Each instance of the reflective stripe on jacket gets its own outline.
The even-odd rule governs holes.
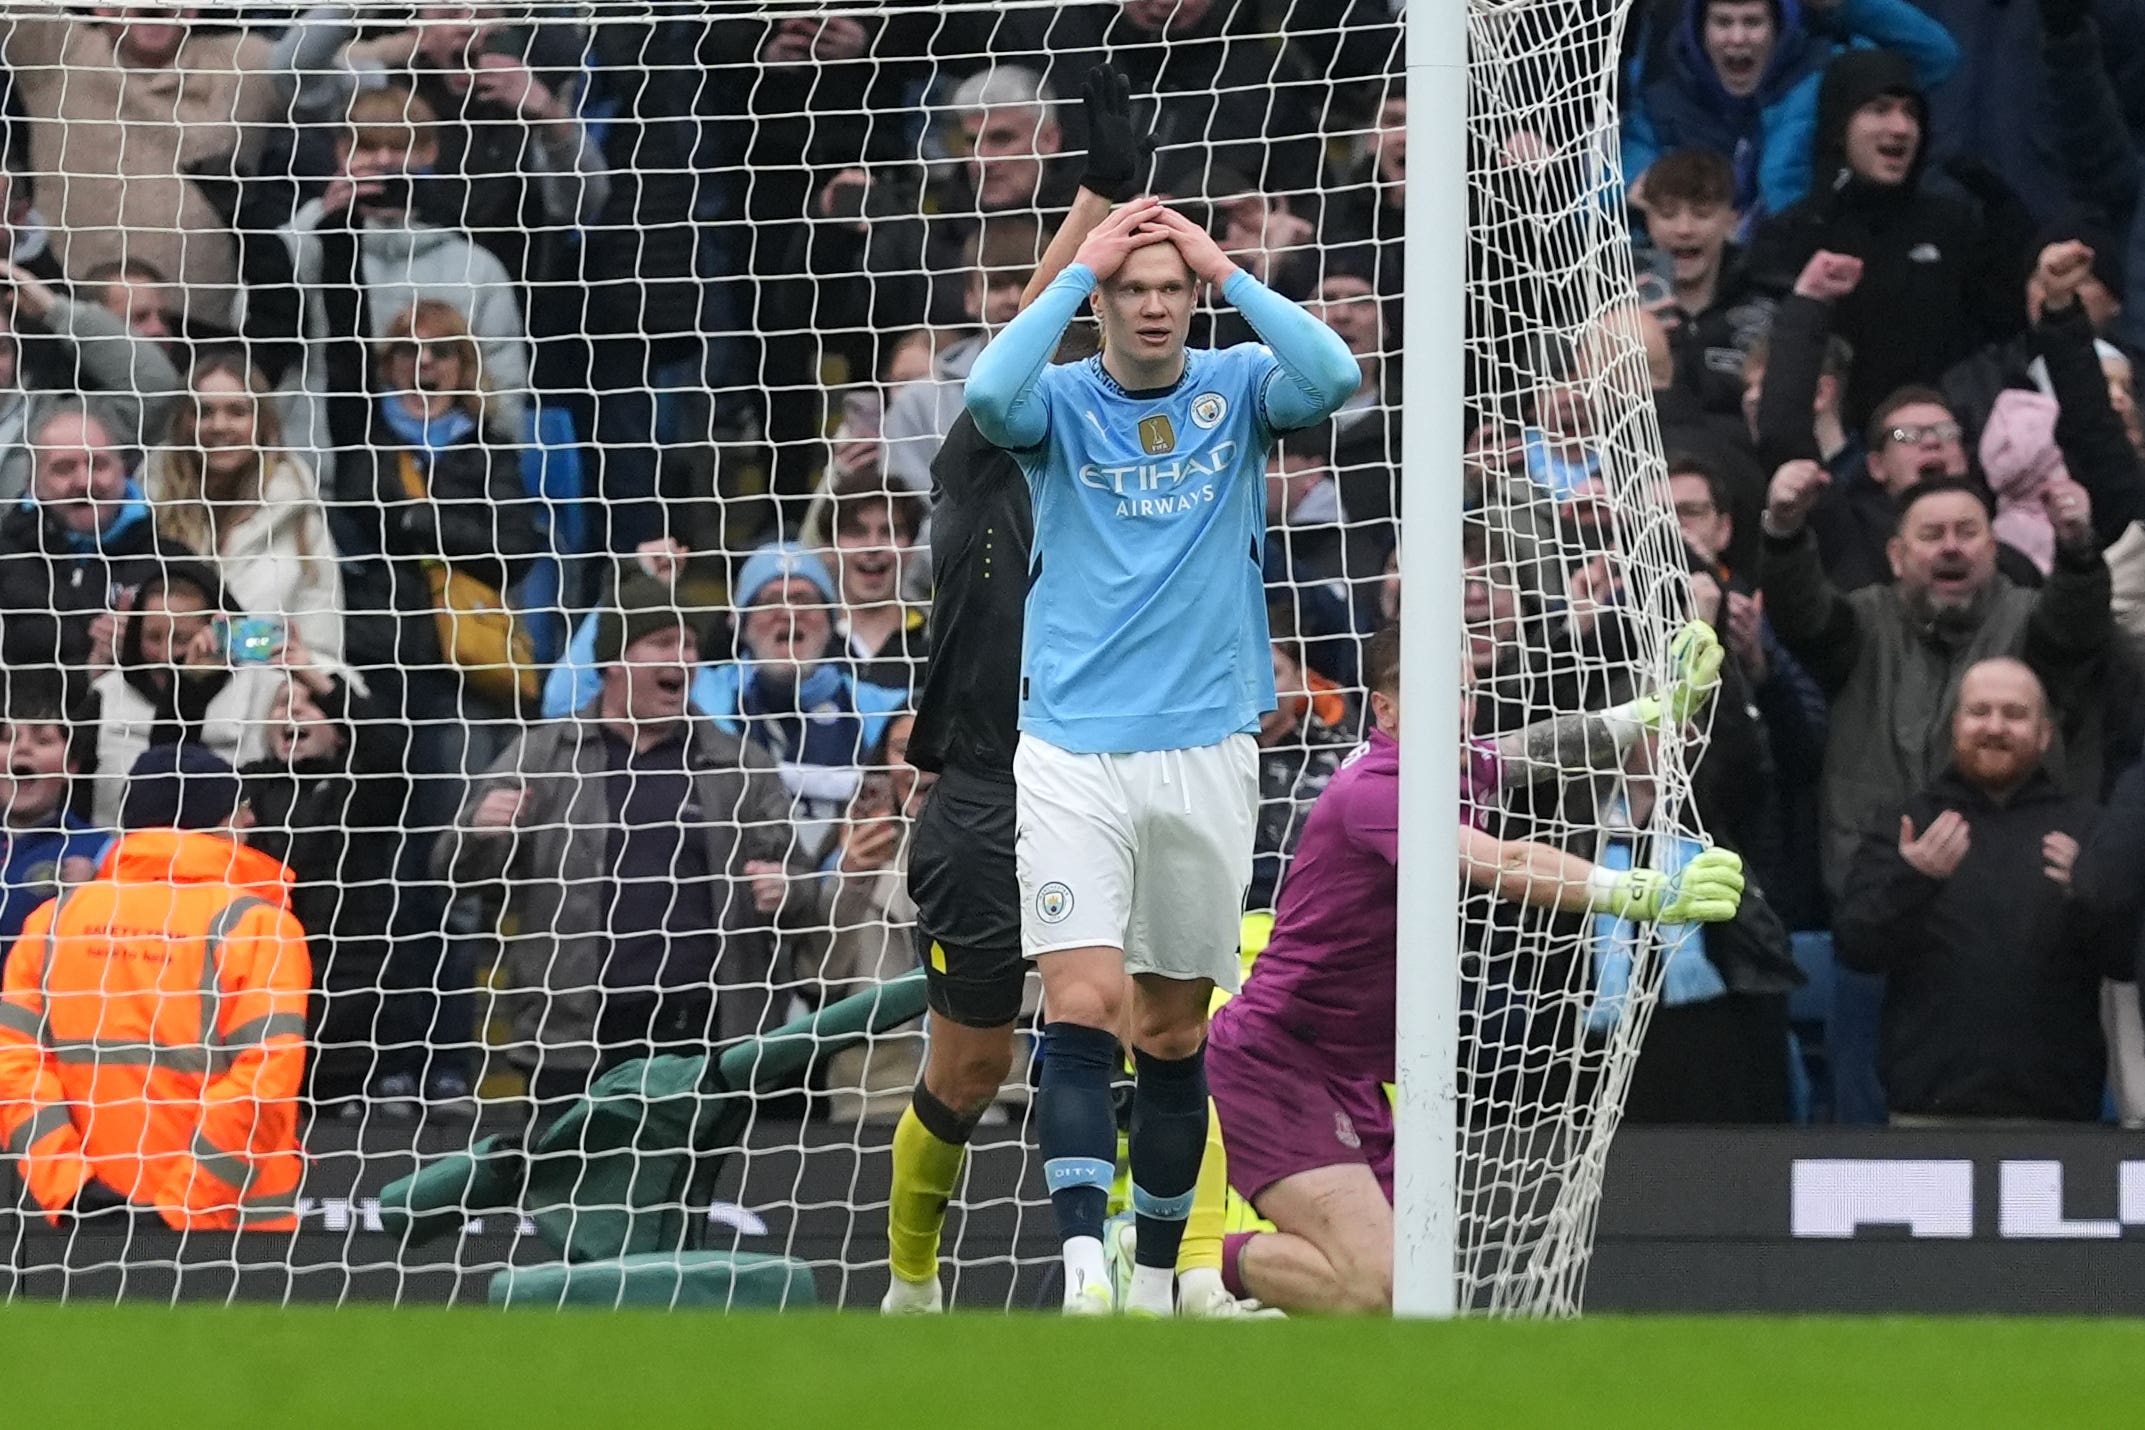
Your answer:
[[[129,833],[113,847],[94,881],[72,887],[33,912],[0,978],[0,1140],[39,1205],[56,1215],[94,1176],[138,1206],[155,1208],[175,1229],[292,1228],[302,1164],[298,1127],[311,970],[304,929],[288,910],[289,871],[271,856],[213,835],[160,829]]]

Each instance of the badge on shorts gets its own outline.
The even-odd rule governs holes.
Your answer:
[[[1190,408],[1193,424],[1203,430],[1212,430],[1220,424],[1227,412],[1226,399],[1219,393],[1209,391],[1195,398]]]
[[[1055,924],[1063,921],[1072,911],[1074,901],[1072,892],[1066,884],[1054,881],[1041,887],[1036,896],[1037,915],[1044,923]]]
[[[1167,414],[1157,414],[1140,420],[1139,433],[1143,452],[1148,455],[1167,455],[1174,450],[1177,441],[1173,426]]]
[[[1361,1150],[1361,1139],[1348,1115],[1344,1112],[1337,1110],[1334,1114],[1334,1128],[1337,1141],[1343,1146],[1353,1150]]]

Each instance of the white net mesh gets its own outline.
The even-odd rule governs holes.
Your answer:
[[[1649,375],[1648,325],[1637,304],[1618,162],[1616,74],[1626,3],[1472,0],[1469,63],[1469,388],[1475,407],[1468,470],[1466,613],[1479,735],[1501,737],[1503,802],[1492,833],[1548,842],[1594,860],[1620,846],[1638,867],[1658,862],[1691,824],[1689,768],[1697,752],[1675,725],[1626,753],[1578,716],[1642,695],[1662,676],[1668,639],[1691,611],[1687,556],[1667,493]],[[1461,1305],[1503,1314],[1573,1314],[1579,1307],[1607,1154],[1665,966],[1648,925],[1631,930],[1629,993],[1606,997],[1602,963],[1611,934],[1593,920],[1472,896],[1463,913]]]
[[[1156,145],[1154,180],[1270,285],[1313,306],[1358,354],[1364,382],[1330,427],[1285,444],[1269,478],[1269,576],[1284,710],[1265,727],[1255,910],[1268,908],[1308,808],[1363,729],[1360,640],[1394,612],[1405,115],[1393,4],[1368,0],[789,6],[328,7],[90,17],[7,4],[12,371],[0,409],[0,653],[9,674],[7,929],[13,948],[0,1024],[0,1132],[18,1161],[0,1279],[12,1295],[483,1298],[495,1272],[632,1253],[761,1254],[716,1300],[872,1305],[885,1285],[886,1145],[923,1048],[904,862],[921,788],[900,757],[927,644],[929,475],[985,324],[1005,322],[1078,181],[1087,66],[1121,66]],[[1657,676],[1689,594],[1662,476],[1610,143],[1620,2],[1472,0],[1469,384],[1480,430],[1469,474],[1470,647],[1485,737],[1624,701]],[[1576,1309],[1607,1144],[1660,969],[1642,947],[1622,1017],[1598,1016],[1590,926],[1475,898],[1466,903],[1462,1301],[1499,1312]],[[1026,1129],[1027,1035],[978,1140],[944,1240],[951,1299],[965,1308],[1043,1303],[1056,1252]],[[1498,832],[1597,855],[1625,785],[1569,719],[1508,760]],[[241,771],[260,856],[136,840],[110,856],[113,830],[189,820],[226,789],[180,745]],[[1661,841],[1684,815],[1690,749],[1667,734],[1635,825]],[[606,1074],[629,1120],[566,1111]],[[619,1280],[614,1299],[689,1302],[705,1291]],[[1226,310],[1202,318],[1195,343],[1247,336]]]

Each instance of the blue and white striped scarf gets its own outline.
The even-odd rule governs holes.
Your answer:
[[[1589,1031],[1605,1034],[1613,1030],[1624,1018],[1642,931],[1634,921],[1606,914],[1595,917],[1591,942],[1595,969],[1595,997],[1586,1014]],[[1726,995],[1726,986],[1706,955],[1702,925],[1663,924],[1658,927],[1660,955],[1664,962],[1660,996],[1665,1006],[1680,1006],[1708,1001]],[[1659,869],[1669,876],[1681,871],[1705,846],[1679,833],[1659,842],[1665,845]],[[1629,834],[1612,835],[1599,860],[1602,867],[1624,872],[1632,867],[1633,849]]]

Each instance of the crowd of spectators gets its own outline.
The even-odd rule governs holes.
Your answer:
[[[94,870],[144,750],[197,745],[241,773],[260,846],[288,865],[314,965],[308,1097],[323,1111],[466,1114],[491,1073],[554,1105],[627,1058],[747,1034],[909,967],[905,842],[925,786],[901,758],[929,635],[930,460],[957,417],[969,364],[1017,305],[1080,174],[1079,76],[1102,58],[1126,72],[1155,151],[1152,184],[1349,343],[1362,383],[1332,422],[1289,437],[1266,471],[1277,709],[1259,725],[1261,813],[1248,911],[1270,907],[1307,810],[1360,737],[1359,643],[1397,615],[1405,140],[1397,0],[1131,0],[954,12],[893,0],[844,15],[604,17],[460,4],[215,13],[129,6],[6,21],[0,286],[0,661],[7,671],[4,935],[53,887]],[[1619,90],[1626,189],[1588,183],[1577,202],[1629,231],[1640,282],[1602,327],[1643,347],[1696,605],[1731,651],[1693,792],[1702,828],[1744,854],[1761,893],[1751,918],[1683,940],[1718,976],[1675,981],[1633,1114],[1696,1121],[1784,1121],[1804,1106],[1789,957],[1884,974],[1882,1074],[1895,1118],[2101,1117],[2106,1008],[2135,1023],[2138,857],[2145,802],[2145,446],[2132,379],[2131,247],[2145,128],[2145,5],[2127,0],[1640,0],[1624,34]],[[1470,711],[1482,736],[1630,698],[1621,521],[1604,520],[1603,344],[1577,334],[1564,354],[1478,303],[1464,479]],[[1646,768],[1615,782],[1528,777],[1515,826],[1606,831],[1625,858],[1656,857]],[[898,1112],[917,1067],[913,1028],[819,1072],[838,1116]],[[1483,289],[1560,261],[1550,214],[1517,237],[1491,177],[1474,195]],[[1519,184],[1561,172],[1555,136],[1513,131],[1474,156]],[[1470,924],[1476,959],[1508,964],[1518,923],[1500,913]],[[1506,1048],[1518,997],[1475,1009],[1477,1046]],[[1212,308],[1194,341],[1245,340],[1241,318]],[[1502,982],[1586,988],[1586,967]],[[1572,926],[1564,946],[1599,954],[1608,933]]]

